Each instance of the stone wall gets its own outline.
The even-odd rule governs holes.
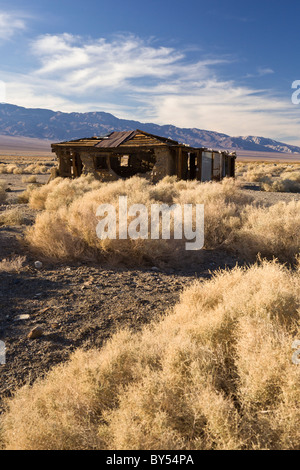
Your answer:
[[[155,151],[156,163],[151,173],[151,178],[153,182],[157,182],[162,179],[166,176],[175,174],[175,158],[172,153],[172,152],[169,148],[163,147],[165,148],[156,148]]]
[[[110,168],[107,170],[104,169],[100,170],[96,170],[94,164],[94,159],[92,155],[88,152],[81,152],[80,155],[83,165],[83,174],[86,175],[91,174],[97,179],[101,181],[115,181],[119,178],[118,177]]]
[[[137,173],[137,175],[149,179],[155,183],[169,175],[173,175],[176,173],[175,156],[175,152],[167,147],[159,147],[154,150],[156,162],[152,170],[146,173]],[[82,173],[84,175],[92,174],[97,179],[103,181],[115,181],[120,178],[111,167],[110,163],[109,154],[100,153],[97,155],[107,157],[108,169],[96,169],[95,167],[93,153],[88,151],[81,150],[77,152],[83,164]],[[72,177],[72,173],[70,160],[71,156],[69,151],[59,151],[57,155],[59,162],[59,175],[63,177]]]
[[[71,172],[70,155],[66,154],[63,152],[62,152],[58,154],[59,165],[58,172],[59,170],[59,175],[63,177],[71,177]]]

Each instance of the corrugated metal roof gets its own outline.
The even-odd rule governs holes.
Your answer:
[[[136,135],[137,131],[124,131],[122,132],[113,132],[112,134],[95,145],[95,147],[100,148],[115,148],[119,146],[126,141],[131,139],[132,138]]]

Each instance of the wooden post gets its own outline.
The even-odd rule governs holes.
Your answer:
[[[74,179],[75,178],[79,175],[77,173],[76,160],[76,155],[77,154],[73,153],[72,158],[73,175]]]
[[[234,178],[235,178],[235,167],[236,159],[233,157],[230,158],[231,163],[231,167],[230,176]]]
[[[196,177],[198,181],[201,181],[202,179],[202,152],[203,151],[199,150],[197,152],[197,162]]]
[[[179,179],[182,179],[183,167],[183,161],[182,148],[180,147],[178,147],[177,154],[177,175]]]

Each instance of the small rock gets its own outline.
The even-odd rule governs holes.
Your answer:
[[[38,261],[37,260],[34,264],[36,269],[41,269],[43,265],[42,262]]]
[[[41,327],[37,327],[33,329],[28,335],[28,339],[37,339],[41,337],[44,333],[42,328]]]
[[[151,269],[152,271],[157,272],[160,270],[156,267],[154,265]]]
[[[23,315],[19,315],[17,319],[20,320],[26,320],[30,318],[30,315],[26,314],[21,314]]]

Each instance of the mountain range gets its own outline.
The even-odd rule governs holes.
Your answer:
[[[194,128],[181,128],[170,125],[159,125],[151,123],[142,123],[138,121],[120,119],[109,113],[103,112],[71,113],[57,112],[45,109],[27,108],[4,103],[0,104],[0,135],[6,136],[35,138],[55,142],[94,136],[102,136],[114,131],[122,131],[138,129],[154,134],[166,137],[196,147],[205,147],[217,149],[240,150],[259,152],[277,152],[291,154],[300,154],[300,147],[287,144],[263,137],[251,136],[241,137],[232,137],[222,133]]]

